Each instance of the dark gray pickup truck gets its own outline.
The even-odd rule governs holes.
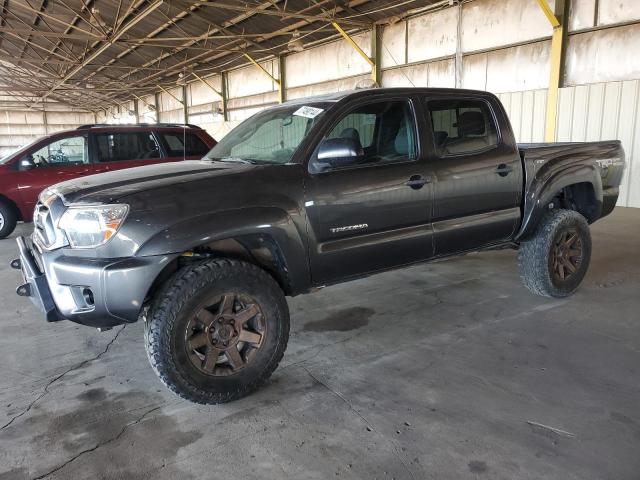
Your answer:
[[[25,278],[17,293],[31,298],[50,322],[66,319],[102,329],[142,319],[146,323],[145,344],[151,364],[163,382],[178,395],[199,403],[217,403],[237,399],[255,389],[270,376],[284,354],[290,329],[286,297],[308,292],[315,288],[387,270],[471,251],[502,248],[516,248],[523,284],[536,294],[559,297],[575,292],[587,271],[592,249],[588,225],[613,211],[624,167],[624,154],[619,141],[561,144],[517,145],[505,111],[496,97],[485,92],[437,89],[376,89],[349,92],[291,102],[259,112],[232,131],[201,161],[156,165],[85,177],[55,185],[42,192],[34,213],[35,229],[30,239],[18,238],[20,257],[11,263]]]

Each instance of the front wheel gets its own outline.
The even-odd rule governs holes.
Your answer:
[[[529,290],[538,295],[552,297],[566,297],[575,292],[581,283],[588,269],[591,253],[591,238],[588,224],[585,218],[577,212],[570,210],[552,210],[543,217],[533,237],[521,243],[518,255],[520,274],[523,283]]]
[[[178,271],[159,293],[150,309],[145,330],[145,346],[151,365],[163,383],[181,397],[197,403],[214,404],[238,399],[255,390],[270,377],[284,354],[289,336],[289,313],[285,297],[280,287],[268,273],[251,264],[235,260],[215,259],[193,264]]]
[[[17,216],[14,208],[10,205],[4,202],[0,202],[0,239],[3,239],[9,236],[14,230],[17,224]]]

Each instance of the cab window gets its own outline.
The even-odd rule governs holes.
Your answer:
[[[498,144],[497,128],[490,108],[486,102],[479,100],[470,100],[466,99],[450,100],[433,100],[427,102],[427,107],[434,133],[434,141],[437,154],[441,156],[458,155],[482,151],[493,147]]]
[[[33,165],[37,168],[58,167],[68,165],[80,165],[89,163],[86,138],[83,136],[77,136],[60,139],[52,142],[40,148],[28,156],[28,161],[32,161]]]
[[[355,145],[355,149],[359,152],[359,158],[353,162],[348,162],[345,166],[369,165],[377,165],[414,160],[417,156],[415,126],[411,107],[409,101],[388,101],[367,104],[359,107],[343,116],[326,136],[324,140],[339,139],[350,139],[350,145]],[[322,160],[319,156],[312,164],[312,170],[317,172],[329,170],[338,167],[334,162],[324,166]]]

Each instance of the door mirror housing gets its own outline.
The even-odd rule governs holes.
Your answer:
[[[358,164],[364,159],[364,151],[362,146],[358,140],[351,138],[332,138],[325,139],[319,144],[317,156],[315,163],[315,169],[321,171],[333,168],[339,168]]]
[[[27,155],[20,160],[20,169],[23,170],[28,170],[32,169],[36,167],[33,156],[31,155]]]

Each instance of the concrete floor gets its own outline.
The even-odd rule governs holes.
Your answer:
[[[393,479],[639,479],[640,472],[640,210],[617,209],[613,215],[593,226],[594,243],[592,265],[581,290],[571,298],[557,301],[533,296],[520,285],[513,251],[484,253],[384,274],[290,300],[293,331],[285,358],[266,388],[243,400],[220,406],[198,406],[182,401],[165,390],[149,366],[142,345],[142,325],[136,324],[103,333],[70,323],[46,324],[29,303],[13,294],[19,276],[7,264],[17,254],[13,240],[0,241],[0,426],[0,478],[5,479],[218,479],[325,479],[330,478]]]

